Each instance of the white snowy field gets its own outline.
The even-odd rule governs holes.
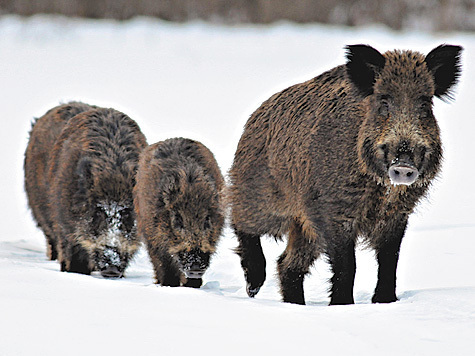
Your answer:
[[[380,27],[353,29],[308,25],[277,24],[269,27],[247,26],[228,27],[198,23],[178,25],[144,19],[127,22],[76,20],[52,17],[35,17],[27,20],[14,17],[0,17],[0,106],[2,165],[0,176],[1,197],[0,270],[0,355],[132,355],[283,355],[287,354],[414,355],[475,355],[475,347],[475,151],[472,83],[475,79],[475,34],[452,33],[448,34],[396,33]],[[119,109],[136,120],[151,143],[170,137],[182,136],[200,140],[213,151],[224,173],[228,170],[245,121],[260,103],[276,92],[344,62],[344,45],[368,43],[381,51],[397,48],[418,50],[425,53],[441,43],[464,45],[462,77],[453,103],[435,102],[435,112],[441,127],[445,151],[443,174],[411,220],[403,243],[398,271],[398,302],[388,305],[373,305],[370,300],[376,281],[376,268],[371,251],[358,251],[355,305],[329,307],[327,294],[329,271],[325,261],[318,261],[305,281],[306,307],[281,303],[275,273],[275,260],[285,246],[270,239],[263,243],[268,262],[268,280],[254,300],[247,297],[238,257],[230,251],[238,244],[232,232],[226,229],[201,289],[170,288],[153,285],[153,273],[145,250],[140,252],[122,280],[107,280],[96,274],[88,276],[60,272],[58,263],[46,260],[44,238],[31,218],[23,189],[23,157],[31,121],[59,103],[76,100]]]

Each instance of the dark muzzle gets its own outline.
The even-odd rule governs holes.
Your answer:
[[[111,265],[106,267],[100,271],[101,275],[106,278],[120,278],[124,275],[123,274],[119,269],[117,266]]]
[[[206,269],[201,269],[199,265],[194,265],[189,268],[191,269],[185,269],[184,271],[186,278],[191,279],[197,279],[202,278],[203,274],[205,273]]]
[[[188,252],[184,252],[179,254],[179,263],[182,271],[188,279],[200,279],[203,275],[208,267],[210,258],[209,253],[204,253],[199,249],[195,249]]]

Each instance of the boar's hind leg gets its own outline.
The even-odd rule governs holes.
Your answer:
[[[375,247],[376,251],[378,264],[378,279],[376,288],[372,300],[373,303],[390,303],[397,300],[396,293],[396,272],[401,242],[407,225],[407,218],[403,218],[387,225],[389,229],[377,240],[379,244]]]
[[[247,284],[246,290],[248,295],[252,298],[258,293],[266,278],[266,261],[263,253],[259,234],[257,235],[247,234],[240,231],[235,231],[239,242],[239,245],[235,251],[241,258],[241,265],[244,271]]]
[[[337,239],[328,241],[327,252],[333,275],[331,279],[331,296],[330,305],[335,305],[354,304],[353,291],[354,281],[356,269],[355,246],[355,241],[342,231],[340,232],[334,232],[333,236],[339,237]]]
[[[288,242],[286,249],[282,255],[278,258],[278,272],[280,280],[282,297],[284,302],[300,304],[305,304],[304,296],[303,283],[305,275],[309,272],[309,268],[318,256],[315,246],[315,242],[308,240],[303,234],[301,226],[298,222],[294,221],[291,225],[289,233]]]

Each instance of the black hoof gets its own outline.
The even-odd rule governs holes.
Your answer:
[[[394,302],[398,301],[398,298],[394,295],[388,296],[384,296],[374,295],[372,299],[372,303],[385,303],[385,304]]]
[[[245,269],[246,290],[249,297],[253,298],[257,294],[264,283],[266,278],[265,264],[258,267],[261,268],[254,268],[250,270],[254,272],[251,274],[249,269]]]
[[[332,296],[329,305],[349,305],[354,304],[354,301],[353,296]]]
[[[246,287],[246,289],[247,293],[250,298],[254,298],[257,293],[258,293],[260,289],[260,285],[259,287],[253,287],[248,283]]]

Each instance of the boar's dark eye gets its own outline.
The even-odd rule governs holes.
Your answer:
[[[421,99],[419,105],[419,109],[421,113],[423,116],[427,116],[431,110],[431,106],[432,107],[430,98],[426,97],[421,97]]]
[[[205,219],[203,227],[205,231],[206,230],[210,229],[211,225],[211,219],[210,215],[207,215]]]
[[[134,224],[134,217],[132,209],[128,208],[125,208],[121,213],[122,219],[122,223],[124,226],[126,230],[130,231],[132,228]]]
[[[179,214],[175,214],[173,218],[173,227],[176,229],[182,229],[184,228],[183,219],[181,215]]]
[[[379,105],[379,109],[378,111],[381,116],[385,116],[386,118],[389,114],[390,106],[390,97],[385,95],[380,97]]]
[[[105,224],[107,220],[107,217],[106,213],[103,208],[102,208],[98,206],[94,209],[91,221],[90,226],[89,226],[92,231],[93,235],[98,235],[99,231],[102,229]]]

